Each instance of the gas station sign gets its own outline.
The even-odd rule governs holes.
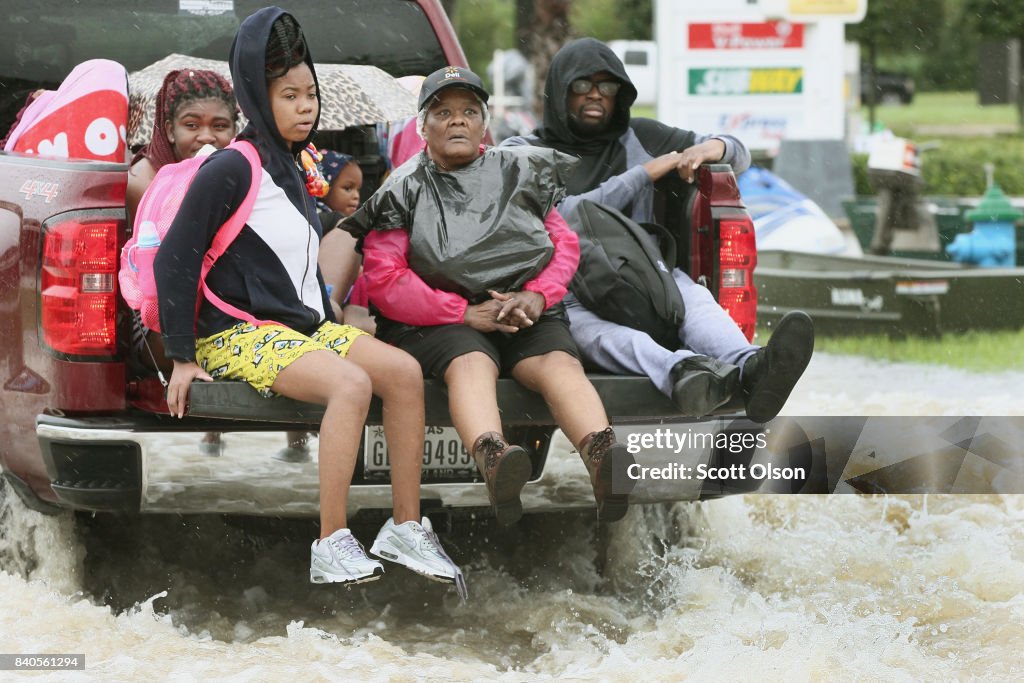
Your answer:
[[[689,69],[689,95],[740,95],[763,94],[797,94],[802,92],[803,72],[802,68],[740,68],[732,67],[709,69]]]
[[[770,21],[762,23],[745,23],[731,22],[709,23],[695,23],[689,25],[689,49],[747,50],[770,49],[803,48],[804,39],[803,24],[795,24],[785,21]]]
[[[752,150],[775,155],[782,139],[841,140],[845,137],[846,102],[844,96],[844,18],[866,9],[866,0],[728,0],[655,0],[655,37],[658,48],[658,77],[657,118],[667,124],[702,134],[727,133],[737,136]]]

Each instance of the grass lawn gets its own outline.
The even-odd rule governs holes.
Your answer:
[[[656,119],[656,114],[655,107],[651,106],[644,106],[636,105],[631,108],[631,116],[641,118],[647,118]]]
[[[971,92],[947,92],[935,93],[917,93],[912,104],[904,106],[880,106],[876,108],[876,119],[899,135],[917,137],[935,129],[962,129],[969,134],[977,134],[974,129],[988,127],[999,132],[1015,132],[1018,127],[1018,116],[1015,106],[1009,104],[1001,105],[979,106],[977,93]],[[860,113],[865,121],[868,117],[868,109],[862,106]]]
[[[931,339],[912,337],[902,340],[894,340],[884,336],[872,336],[837,338],[818,338],[815,343],[816,351],[853,355],[895,361],[937,364],[980,372],[995,372],[1007,370],[1024,371],[1024,329],[1016,332],[972,332],[954,335],[948,334],[939,339]]]

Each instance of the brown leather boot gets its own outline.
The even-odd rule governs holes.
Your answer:
[[[617,468],[624,472],[634,461],[624,444],[617,442],[612,426],[604,430],[592,433],[585,437],[579,448],[580,455],[588,469],[597,505],[599,522],[614,522],[620,520],[626,514],[628,507],[628,493],[612,493],[613,468]]]
[[[485,480],[490,501],[494,509],[498,524],[509,525],[519,520],[522,515],[520,492],[531,474],[532,466],[529,456],[523,448],[508,444],[500,433],[494,432],[485,432],[476,439],[471,451],[479,471]]]

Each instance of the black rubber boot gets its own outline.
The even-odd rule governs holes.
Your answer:
[[[745,405],[748,418],[754,422],[765,423],[777,416],[809,363],[814,347],[814,331],[812,319],[805,312],[795,311],[786,314],[779,322],[767,345],[748,358],[743,367],[742,384],[745,395]]]
[[[709,414],[730,400],[739,387],[740,377],[740,368],[706,356],[691,356],[677,363],[671,370],[671,378],[673,382],[672,399],[684,416],[701,417]]]

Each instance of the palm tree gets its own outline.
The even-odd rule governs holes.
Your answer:
[[[543,95],[545,78],[553,56],[573,36],[568,14],[573,0],[516,0],[517,41],[520,49],[529,60],[535,74],[534,85],[534,104],[535,112],[538,117],[542,116],[544,102]]]

